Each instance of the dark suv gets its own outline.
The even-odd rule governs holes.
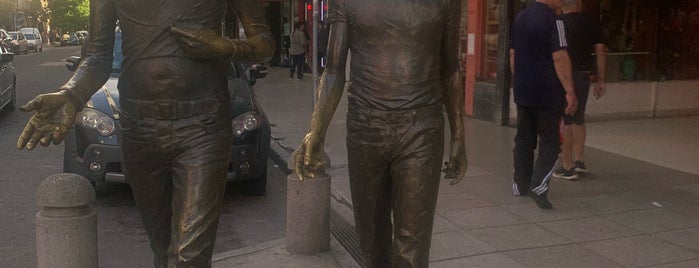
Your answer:
[[[85,108],[76,116],[76,120],[65,141],[64,162],[64,172],[80,174],[93,183],[110,182],[129,183],[121,171],[122,156],[117,136],[117,131],[119,116],[119,95],[117,87],[123,55],[121,55],[121,33],[117,32],[114,52],[113,73],[103,87],[91,97]],[[229,181],[241,181],[243,185],[242,189],[245,194],[264,195],[266,191],[267,171],[267,160],[269,151],[271,132],[267,117],[255,98],[252,86],[257,79],[266,77],[267,69],[262,65],[245,66],[231,61],[228,67],[228,89],[230,94],[233,114],[233,145],[231,149],[231,159],[227,177]],[[69,70],[74,71],[80,63],[81,57],[70,57],[66,65]]]

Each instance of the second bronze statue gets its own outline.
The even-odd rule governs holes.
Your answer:
[[[428,267],[431,236],[441,170],[454,185],[464,177],[467,167],[463,118],[464,95],[459,68],[459,47],[460,0],[421,0],[408,2],[401,0],[335,0],[329,6],[328,19],[331,28],[327,52],[327,65],[320,82],[309,131],[295,153],[294,172],[300,179],[311,179],[324,172],[323,145],[329,124],[344,91],[346,79],[345,75],[348,52],[352,52],[348,93],[347,136],[348,166],[355,220],[360,239],[360,247],[369,267]],[[449,158],[445,167],[441,166],[444,147],[444,129],[443,106],[447,112],[451,133]]]

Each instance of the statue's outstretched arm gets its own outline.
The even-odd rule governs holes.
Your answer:
[[[75,119],[76,114],[99,88],[106,82],[111,73],[115,31],[117,16],[111,0],[90,0],[90,33],[87,42],[87,52],[82,62],[72,77],[66,84],[59,88],[58,92],[39,95],[19,109],[25,112],[32,112],[33,114],[20,135],[16,147],[20,150],[25,148],[30,150],[35,148],[38,143],[47,147],[50,143],[59,144],[66,136]]]

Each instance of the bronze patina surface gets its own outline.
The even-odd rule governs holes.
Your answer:
[[[451,134],[449,159],[442,170],[454,185],[462,179],[467,167],[463,119],[464,95],[459,68],[458,37],[461,0],[337,0],[330,3],[328,19],[331,25],[328,49],[328,63],[320,82],[309,131],[294,156],[294,172],[302,179],[311,179],[324,172],[326,164],[322,159],[325,136],[331,119],[344,91],[346,78],[345,71],[349,50],[351,55],[348,101],[347,130],[348,165],[355,218],[363,254],[370,267],[428,267],[433,218],[436,204],[444,144],[444,123],[442,106],[446,108]]]
[[[210,263],[221,206],[232,139],[230,104],[227,91],[226,66],[230,60],[266,61],[273,53],[273,41],[263,13],[257,0],[175,0],[153,1],[129,0],[90,0],[90,33],[86,57],[72,78],[56,92],[39,95],[20,109],[33,114],[19,138],[17,148],[34,149],[38,143],[45,146],[61,143],[73,122],[76,114],[110,76],[117,20],[122,32],[124,61],[118,87],[121,96],[120,135],[124,161],[123,169],[133,190],[136,203],[146,228],[154,255],[154,267],[211,267]],[[222,18],[227,7],[235,11],[246,32],[247,40],[230,40],[219,36]]]

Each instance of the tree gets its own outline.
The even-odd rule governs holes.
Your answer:
[[[7,29],[8,29],[13,26],[12,21],[12,13],[15,9],[16,5],[16,0],[0,0],[0,28]]]
[[[86,29],[87,27],[89,16],[89,0],[53,0],[48,2],[49,17],[53,28],[59,28],[65,30],[77,30]]]

